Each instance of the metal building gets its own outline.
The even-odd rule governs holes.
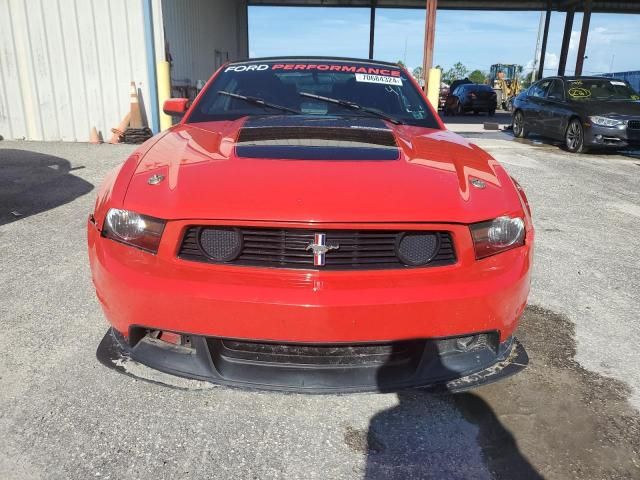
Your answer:
[[[198,80],[207,80],[220,62],[247,57],[246,0],[0,0],[0,135],[7,139],[87,141],[93,125],[106,138],[129,110],[130,81],[136,82],[147,123],[158,132],[158,107],[156,77],[156,62],[164,61],[167,51],[172,57],[172,82],[176,87],[193,88]]]

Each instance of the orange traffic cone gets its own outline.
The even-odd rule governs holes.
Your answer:
[[[94,144],[98,144],[103,143],[101,138],[95,126],[94,125],[91,129],[90,134],[89,143]]]
[[[129,126],[132,128],[142,128],[142,120],[137,92],[136,84],[132,80],[130,91],[130,122]]]
[[[117,127],[111,129],[112,135],[109,141],[110,144],[115,144],[120,143],[120,139],[124,133],[124,132],[129,125],[131,114],[129,111],[122,120]]]

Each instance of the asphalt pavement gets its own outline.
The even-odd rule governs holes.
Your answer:
[[[224,479],[486,479],[545,478],[618,479],[640,478],[640,325],[638,321],[640,281],[640,153],[572,155],[542,140],[517,141],[504,132],[486,133],[459,120],[453,126],[494,155],[526,189],[533,209],[537,238],[531,298],[518,334],[531,359],[529,367],[512,378],[462,394],[431,394],[415,391],[396,394],[313,395],[254,392],[159,376],[143,366],[129,365],[130,376],[102,366],[94,355],[107,327],[92,288],[87,260],[85,226],[100,180],[133,149],[125,146],[0,141],[0,379],[0,479],[185,479],[189,478]]]

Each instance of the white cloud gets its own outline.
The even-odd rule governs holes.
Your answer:
[[[559,63],[559,58],[557,54],[551,52],[547,52],[545,56],[544,75],[549,76],[555,73],[554,70],[557,70]],[[534,66],[534,60],[530,59],[524,67],[524,72],[529,72],[533,70]]]
[[[603,27],[595,27],[589,34],[586,51],[585,68],[592,72],[609,72],[614,63],[613,61],[617,50],[616,45],[617,41],[624,37],[620,37],[620,33]],[[625,36],[629,40],[629,35]]]
[[[339,26],[343,26],[348,24],[347,20],[341,19],[324,19],[320,22],[325,25]]]
[[[559,56],[556,54],[548,51],[545,57],[545,69],[549,68],[550,69],[557,69],[559,65]]]
[[[570,38],[569,49],[570,53],[572,51],[577,50],[580,39],[580,36],[581,32],[579,31],[572,30]]]

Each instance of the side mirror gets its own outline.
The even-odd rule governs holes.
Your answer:
[[[163,112],[168,115],[181,117],[185,114],[188,109],[190,105],[190,100],[187,98],[172,98],[165,101],[163,105]]]

